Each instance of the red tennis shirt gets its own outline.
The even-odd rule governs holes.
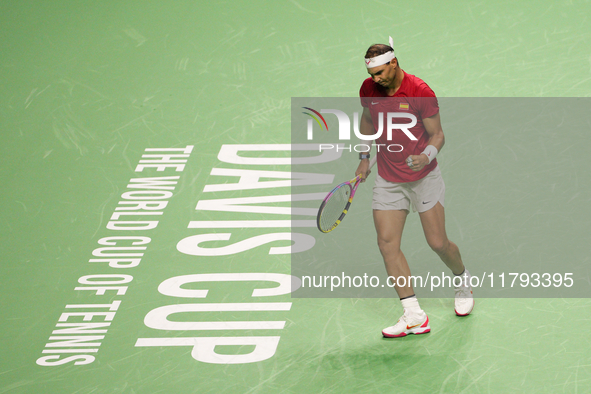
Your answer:
[[[412,171],[406,163],[406,158],[411,155],[420,155],[428,144],[429,136],[424,127],[422,119],[436,115],[439,110],[437,99],[432,89],[421,79],[404,71],[404,76],[401,85],[393,96],[388,96],[384,87],[374,82],[371,78],[367,78],[363,83],[360,89],[361,105],[370,110],[374,127],[377,134],[381,120],[383,130],[381,135],[375,142],[378,146],[377,156],[378,174],[387,181],[399,183],[412,182],[422,179],[437,166],[436,158],[419,172]],[[400,115],[392,117],[391,123],[400,125],[414,123],[412,115],[416,118],[416,125],[409,128],[401,127],[407,130],[407,133],[398,128],[392,128],[391,138],[388,138],[388,118],[387,113],[396,113]],[[412,140],[408,134],[412,134],[416,140]]]

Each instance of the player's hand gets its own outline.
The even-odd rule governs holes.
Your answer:
[[[422,155],[410,155],[406,160],[407,165],[415,172],[421,171],[425,166],[429,164],[429,160],[427,156],[424,154],[420,154]]]
[[[361,160],[357,170],[355,173],[355,176],[360,175],[361,175],[361,180],[362,184],[364,182],[371,172],[369,168],[369,161],[368,159],[365,159]]]

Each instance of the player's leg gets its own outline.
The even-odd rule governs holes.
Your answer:
[[[436,252],[442,260],[456,276],[462,276],[461,286],[455,287],[455,311],[458,316],[465,316],[470,314],[474,306],[474,302],[472,294],[472,290],[469,284],[470,275],[464,266],[459,249],[456,244],[448,239],[445,228],[445,214],[443,205],[438,201],[434,207],[424,212],[419,213],[424,233],[428,243],[432,250]]]
[[[377,236],[378,247],[382,255],[388,276],[393,278],[406,277],[410,277],[410,269],[403,253],[400,248],[402,234],[408,212],[407,210],[374,210],[373,215]],[[398,283],[404,283],[401,279],[394,282],[394,286],[400,299],[414,295],[414,291],[411,283],[405,283],[406,286],[399,286]]]
[[[451,270],[456,275],[461,275],[464,271],[465,267],[462,261],[459,249],[456,244],[450,241],[447,237],[445,226],[445,215],[444,208],[438,201],[434,207],[424,212],[419,213],[423,229],[427,242],[431,249],[437,253],[441,259]]]
[[[402,232],[409,210],[373,210],[373,216],[378,238],[378,245],[383,258],[387,273],[396,290],[404,309],[404,314],[395,325],[384,329],[381,333],[386,337],[401,337],[411,334],[420,334],[430,332],[428,318],[426,314],[420,307],[409,278],[411,274],[406,258],[400,248]]]

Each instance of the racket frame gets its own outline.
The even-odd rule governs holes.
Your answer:
[[[361,181],[361,177],[359,174],[357,177],[349,181],[344,182],[340,184],[331,190],[325,198],[322,203],[319,209],[317,216],[317,226],[320,231],[324,233],[327,233],[331,231],[339,225],[346,215],[351,204],[357,188]],[[349,187],[350,193],[348,200],[344,208],[339,217],[330,229],[326,230],[321,228],[321,219],[324,208],[330,199],[336,191],[343,187]],[[354,186],[352,186],[354,182]]]
[[[361,182],[361,175],[357,175],[357,176],[349,181],[344,182],[338,185],[330,191],[324,199],[318,211],[317,218],[317,226],[320,231],[324,233],[328,233],[335,229],[342,221],[347,213],[350,207],[358,187]],[[350,193],[349,198],[341,214],[334,224],[331,228],[327,230],[322,230],[320,222],[323,210],[329,200],[336,191],[340,188],[347,186],[350,188]],[[376,162],[376,158],[375,157],[370,160],[369,170],[374,166]]]

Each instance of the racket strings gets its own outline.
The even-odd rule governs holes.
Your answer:
[[[320,218],[319,222],[320,226],[323,231],[328,231],[334,226],[341,216],[349,200],[352,190],[349,184],[345,184],[334,191],[332,195],[329,197],[320,214]]]

